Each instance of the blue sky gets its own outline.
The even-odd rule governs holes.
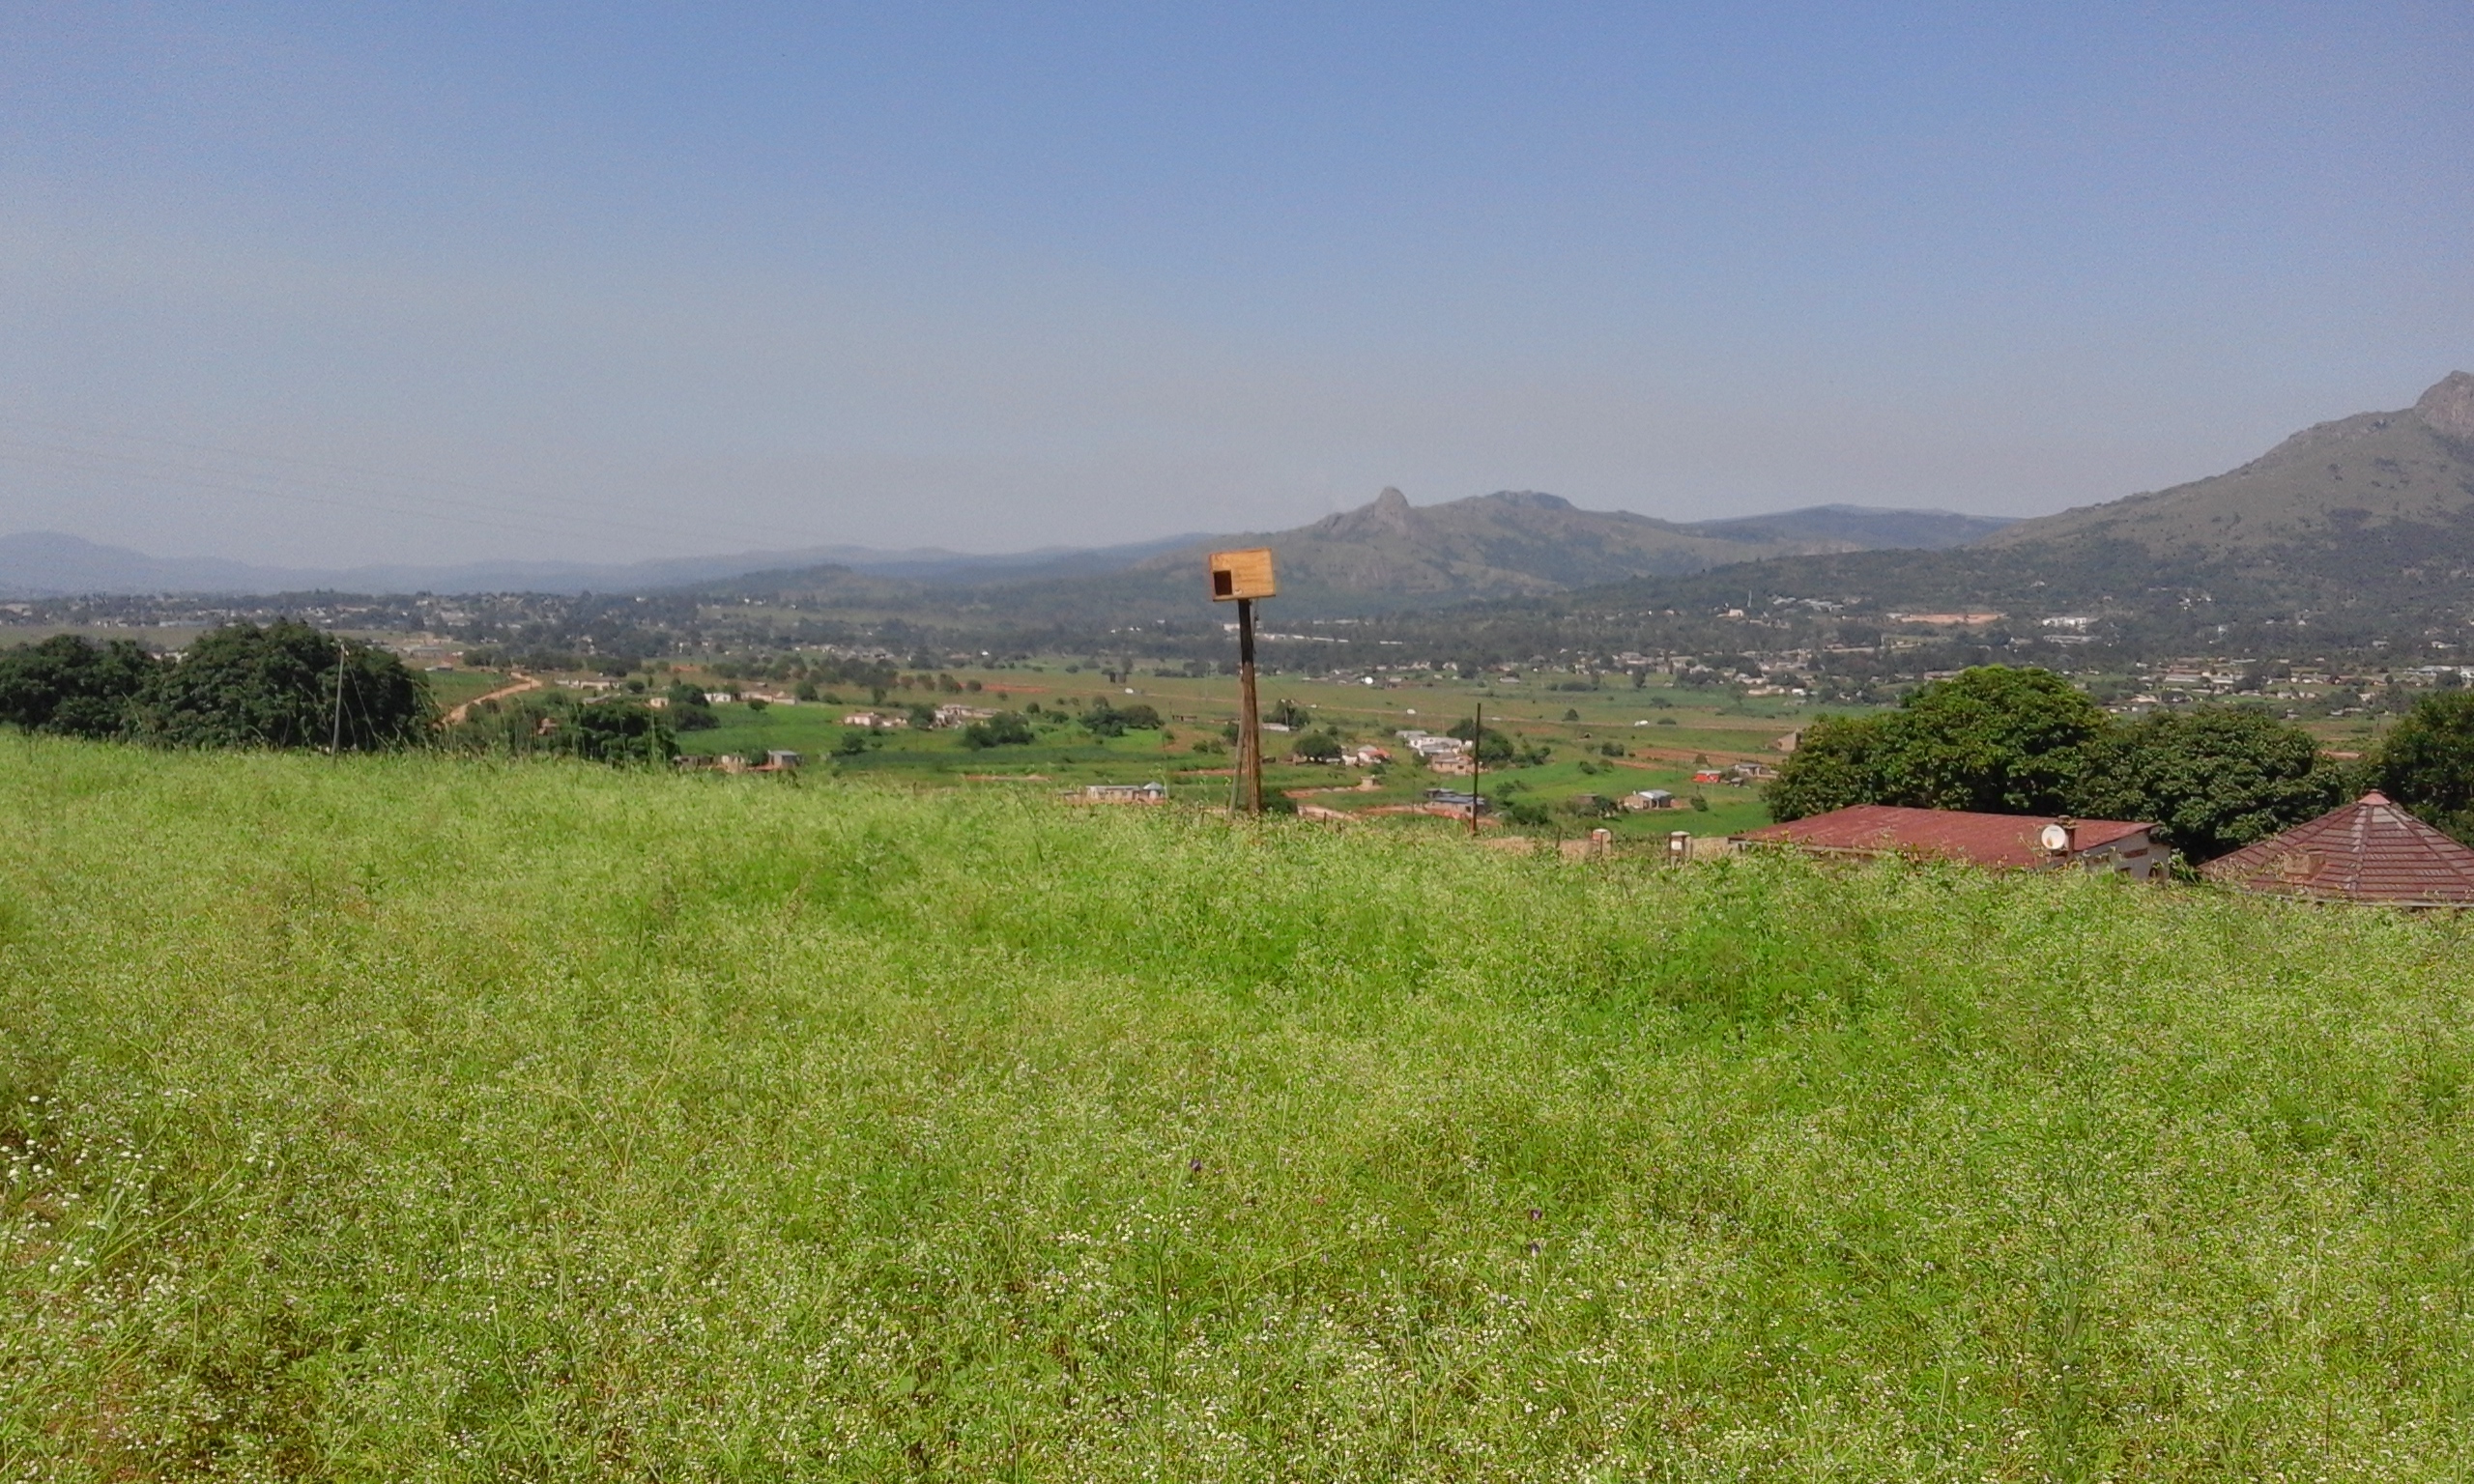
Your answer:
[[[2216,472],[2309,421],[2406,403],[2446,370],[2474,363],[2474,7],[2453,4],[1198,7],[273,6],[0,5],[0,529],[55,528],[162,553],[294,561],[631,556],[842,541],[992,550],[1293,525],[1398,485],[1421,504],[1509,487],[1685,520],[1835,500],[2032,514]]]

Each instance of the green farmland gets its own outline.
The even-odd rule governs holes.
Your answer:
[[[2458,921],[2308,909],[2102,880],[1748,859],[1680,868],[1476,849],[1448,833],[1232,823],[1204,810],[1069,810],[1036,789],[893,787],[862,776],[726,777],[452,758],[169,754],[0,735],[0,1478],[1388,1480],[2464,1478],[2474,1462],[2474,974]]]
[[[1434,680],[1378,687],[1274,675],[1262,685],[1264,707],[1289,701],[1310,717],[1309,727],[1390,748],[1397,760],[1367,787],[1366,773],[1333,765],[1289,765],[1284,755],[1296,736],[1266,733],[1268,789],[1351,814],[1417,803],[1427,788],[1466,789],[1469,781],[1422,768],[1395,735],[1407,727],[1441,732],[1484,705],[1488,725],[1519,742],[1524,761],[1487,771],[1483,791],[1498,805],[1525,802],[1548,813],[1550,820],[1517,827],[1523,834],[1580,834],[1599,824],[1641,843],[1676,829],[1714,837],[1770,822],[1756,788],[1733,784],[1694,785],[1695,768],[1744,759],[1777,761],[1770,740],[1807,718],[1802,710],[1772,699],[1741,700],[1666,686],[1574,691]],[[715,705],[716,728],[679,733],[678,744],[688,754],[751,756],[778,749],[799,752],[810,768],[914,786],[991,786],[1054,792],[1086,785],[1159,782],[1185,803],[1227,804],[1232,755],[1220,739],[1238,705],[1233,678],[1144,675],[1112,685],[1098,675],[1045,669],[957,671],[983,690],[957,694],[903,690],[873,708],[864,697],[828,703]],[[1033,743],[971,750],[954,729],[876,731],[862,754],[835,755],[851,731],[840,719],[855,709],[903,712],[914,701],[959,700],[983,709],[1042,707]],[[1101,700],[1152,706],[1166,719],[1165,728],[1097,738],[1068,718]],[[1607,800],[1652,787],[1674,793],[1677,809],[1596,818],[1575,812],[1574,801],[1590,795]],[[499,681],[452,676],[474,695]],[[1393,816],[1387,827],[1425,828]]]

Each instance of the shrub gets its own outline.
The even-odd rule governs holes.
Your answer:
[[[65,634],[0,652],[0,720],[31,731],[93,738],[115,736],[127,728],[130,704],[162,665],[133,642],[119,639],[101,645],[74,634]]]
[[[1008,745],[1024,745],[1035,741],[1035,735],[1027,719],[1019,713],[1007,709],[988,718],[972,722],[963,729],[962,740],[964,746],[976,750]]]
[[[330,634],[294,619],[281,619],[266,626],[236,622],[207,632],[193,641],[179,663],[158,668],[129,703],[129,732],[158,744],[186,747],[325,748],[337,743],[347,752],[401,747],[423,739],[432,712],[426,685],[390,651]]]

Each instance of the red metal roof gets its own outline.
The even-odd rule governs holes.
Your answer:
[[[1805,849],[1864,854],[1906,854],[1942,858],[1992,867],[2035,868],[2050,865],[2056,858],[2040,844],[2041,830],[2057,820],[2052,817],[1862,805],[1735,835],[1734,841],[1792,845]],[[2146,823],[2108,820],[2080,820],[2073,827],[2074,852],[2082,853],[2119,842],[2152,828]]]
[[[2416,905],[2474,905],[2474,851],[2416,818],[2376,791],[2306,823],[2241,848],[2201,868],[2203,876],[2243,890],[2314,899]]]

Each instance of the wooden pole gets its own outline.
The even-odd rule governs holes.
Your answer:
[[[1237,599],[1240,647],[1241,710],[1239,772],[1240,808],[1249,815],[1259,815],[1262,812],[1261,749],[1255,669],[1253,608],[1252,599]]]
[[[1476,703],[1471,751],[1472,771],[1471,776],[1469,821],[1471,834],[1475,838],[1480,832],[1480,810],[1482,802],[1480,790],[1482,775],[1482,700]]]
[[[338,636],[338,667],[330,752],[331,756],[339,756],[340,749],[343,693],[348,651],[342,639]]]

